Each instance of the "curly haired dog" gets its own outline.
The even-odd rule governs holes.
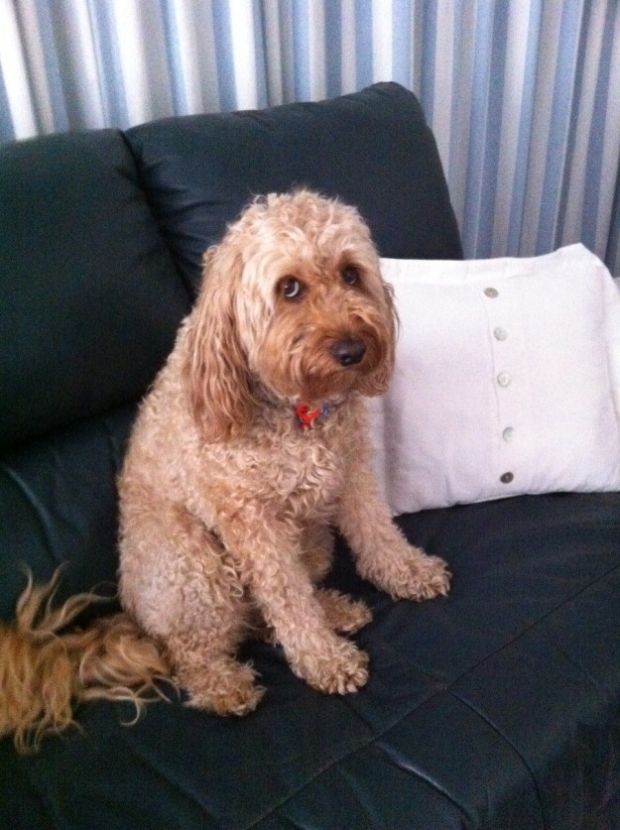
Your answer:
[[[235,657],[241,641],[257,629],[281,644],[292,671],[319,691],[342,694],[356,691],[367,682],[368,656],[346,637],[371,621],[370,610],[360,601],[316,586],[331,567],[334,526],[349,543],[359,574],[393,597],[421,600],[448,593],[449,577],[445,562],[410,545],[392,521],[373,481],[362,397],[384,393],[393,368],[395,323],[391,292],[380,276],[378,258],[367,228],[354,208],[305,190],[255,200],[204,258],[204,281],[196,305],[181,327],[172,353],[140,408],[120,479],[120,594],[123,607],[140,629],[126,634],[136,647],[133,667],[111,668],[104,648],[90,670],[82,664],[83,679],[92,696],[123,695],[126,685],[148,687],[155,673],[170,673],[188,693],[190,705],[221,714],[242,715],[254,709],[263,694],[251,665]]]

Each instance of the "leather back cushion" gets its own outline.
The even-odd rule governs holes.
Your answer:
[[[459,236],[435,142],[415,95],[394,83],[381,83],[351,95],[317,103],[295,103],[266,110],[165,119],[128,130],[127,138],[134,151],[151,204],[187,281],[195,288],[199,280],[201,256],[205,249],[220,238],[226,226],[253,196],[298,186],[308,186],[356,205],[370,226],[381,255],[396,258],[462,258]]]
[[[121,133],[111,130],[46,137],[0,147],[0,384],[0,447],[6,447],[83,417],[95,415],[141,395],[169,351],[178,322],[189,307],[189,298],[140,189],[135,165]]]

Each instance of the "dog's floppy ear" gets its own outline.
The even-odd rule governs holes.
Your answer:
[[[383,353],[378,367],[363,383],[360,389],[361,394],[369,396],[379,396],[386,392],[393,373],[395,356],[395,348],[397,332],[398,320],[394,299],[392,285],[383,282],[384,307],[383,312],[384,333],[381,342]]]
[[[249,424],[254,404],[251,392],[250,379],[246,356],[239,337],[235,309],[235,296],[240,284],[242,261],[237,247],[224,241],[208,250],[203,261],[203,281],[199,296],[188,323],[184,372],[192,413],[206,441],[226,440],[243,435]]]

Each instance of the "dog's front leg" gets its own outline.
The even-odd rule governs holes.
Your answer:
[[[351,452],[337,519],[339,528],[348,542],[356,561],[357,569],[361,576],[396,598],[423,600],[448,593],[450,582],[450,574],[444,561],[438,557],[428,555],[421,549],[410,545],[400,530],[392,520],[388,506],[380,495],[371,466],[366,446],[357,446],[355,453]]]
[[[301,559],[301,541],[298,529],[272,515],[266,515],[261,506],[245,503],[242,514],[224,519],[219,530],[224,545],[233,558],[241,578],[259,607],[267,624],[272,627],[294,673],[322,692],[342,694],[355,691],[366,684],[368,656],[349,641],[335,634],[328,625],[324,610],[316,597],[313,585]]]

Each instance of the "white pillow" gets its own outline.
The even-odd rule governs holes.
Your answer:
[[[605,266],[580,243],[541,257],[467,261],[413,261],[382,259],[383,276],[394,288],[400,323],[394,377],[385,398],[369,400],[376,473],[394,514],[525,494],[564,491],[603,491],[620,489],[620,294]]]

